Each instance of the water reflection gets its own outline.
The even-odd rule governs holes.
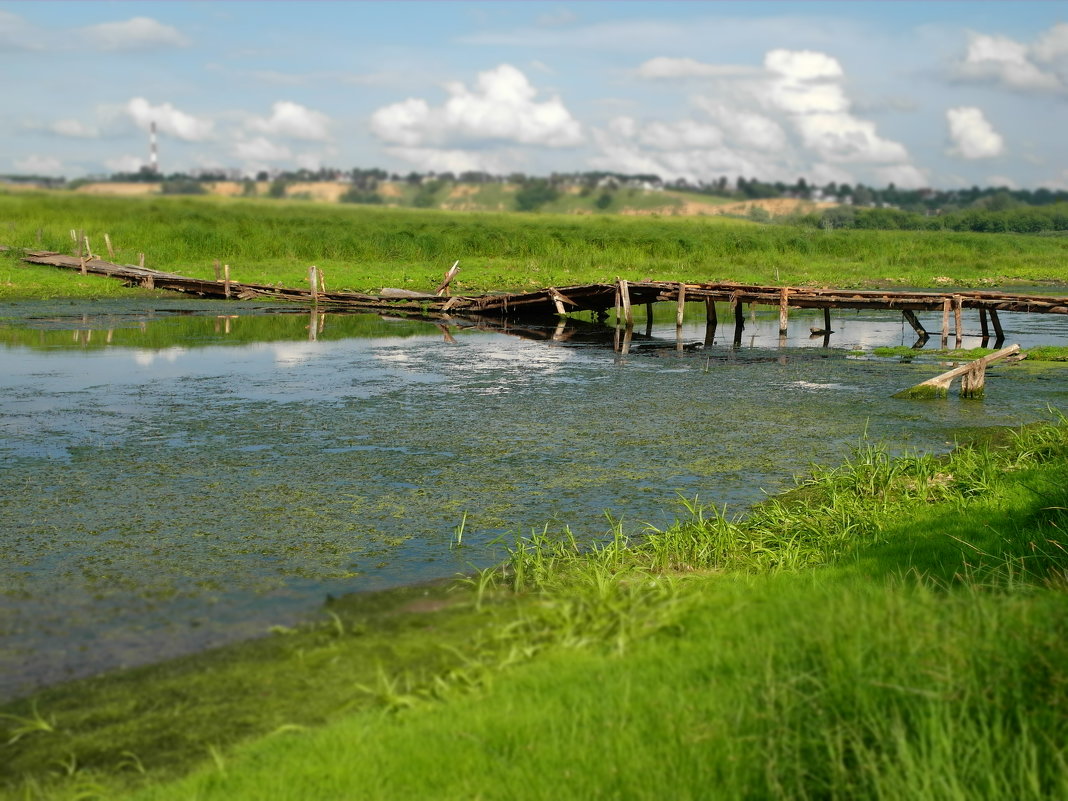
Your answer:
[[[777,314],[749,316],[741,341],[729,324],[710,331],[703,303],[677,328],[673,309],[628,333],[591,319],[516,326],[476,320],[388,320],[370,315],[292,313],[241,304],[156,303],[152,306],[23,304],[0,309],[0,482],[0,696],[61,678],[165,656],[255,633],[313,610],[323,597],[456,573],[500,558],[498,536],[566,523],[583,538],[601,534],[605,508],[623,517],[629,530],[670,523],[678,493],[740,510],[815,462],[837,463],[863,435],[923,449],[946,449],[956,427],[1010,424],[1045,417],[1047,405],[1068,406],[1065,371],[993,370],[985,403],[903,403],[888,396],[930,374],[930,366],[846,359],[848,349],[911,343],[913,331],[897,315],[841,313],[833,318],[830,342],[809,339],[809,318],[798,312],[780,349]],[[1065,318],[1028,318],[1005,319],[1009,341],[1064,343]],[[452,529],[467,514],[464,551],[449,549]]]

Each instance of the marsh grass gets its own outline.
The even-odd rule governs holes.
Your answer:
[[[436,285],[445,269],[458,258],[462,269],[454,285],[460,291],[528,288],[629,278],[697,281],[722,280],[849,285],[900,283],[921,286],[948,275],[957,285],[990,285],[1007,279],[1068,281],[1065,268],[1068,240],[1019,235],[913,231],[812,230],[782,226],[758,226],[738,219],[496,214],[360,207],[334,207],[297,202],[196,197],[110,198],[51,193],[14,196],[0,192],[0,230],[10,246],[68,251],[70,228],[88,231],[97,241],[108,231],[117,249],[116,261],[131,263],[144,251],[149,266],[212,278],[214,259],[230,264],[235,279],[303,286],[309,263],[323,268],[328,288],[373,291],[387,285],[423,289]],[[8,297],[51,291],[51,286],[37,286],[38,274],[28,272],[25,286],[9,253],[0,289]]]

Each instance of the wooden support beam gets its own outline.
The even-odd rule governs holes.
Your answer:
[[[825,306],[823,309],[824,322],[824,326],[825,336],[829,336],[831,332],[830,308]]]
[[[676,315],[676,329],[681,329],[683,324],[686,298],[686,285],[683,283],[679,283],[678,288]]]
[[[962,329],[962,297],[958,294],[954,294],[953,299],[954,327],[955,333],[955,342],[957,347],[961,347],[963,334]]]
[[[456,260],[449,270],[448,269],[444,275],[443,282],[439,285],[435,291],[435,295],[440,296],[449,294],[449,285],[459,271],[459,260]]]
[[[311,298],[313,304],[317,304],[319,300],[319,294],[318,269],[315,265],[309,266],[309,279]]]
[[[706,298],[706,324],[711,325],[714,329],[718,323],[718,316],[715,301],[711,298]]]
[[[143,251],[138,254],[138,265],[140,269],[144,269],[145,265],[145,255]]]
[[[989,310],[990,314],[990,319],[994,329],[996,342],[1001,343],[1004,339],[1004,334],[997,311],[998,310],[992,308]]]
[[[949,319],[952,302],[950,298],[946,297],[943,301],[943,311],[941,337],[941,347],[946,348],[948,343]]]
[[[789,288],[783,287],[780,292],[779,309],[779,334],[781,338],[787,336],[788,324],[789,296]]]
[[[982,338],[985,340],[989,338],[988,316],[986,308],[981,307],[979,310],[979,317],[981,333]]]
[[[224,292],[225,297],[229,299],[231,295],[231,289],[230,268],[228,264],[225,264],[223,270]]]
[[[734,311],[735,323],[735,327],[737,331],[743,330],[745,326],[744,315],[744,309],[742,304],[735,294],[731,299],[731,305]]]
[[[625,325],[627,329],[632,329],[634,321],[628,281],[621,279],[619,281],[619,293],[624,320]]]
[[[929,335],[916,315],[912,310],[906,309],[902,311],[903,317],[910,325],[921,339],[926,340],[929,336]]]

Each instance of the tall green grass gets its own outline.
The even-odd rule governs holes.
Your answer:
[[[1068,241],[1056,238],[921,231],[833,231],[757,225],[738,220],[557,215],[491,214],[316,205],[306,202],[211,198],[105,198],[58,194],[0,194],[0,237],[10,246],[69,251],[71,229],[86,231],[96,251],[103,251],[103,233],[110,233],[119,261],[136,262],[137,253],[145,252],[148,265],[211,278],[213,260],[229,263],[237,280],[304,285],[309,263],[325,269],[328,287],[375,291],[385,285],[429,289],[456,258],[461,261],[460,290],[515,289],[611,280],[615,278],[702,281],[722,280],[849,285],[895,283],[929,285],[937,279],[967,286],[1000,283],[1010,279],[1068,281]],[[19,291],[13,266],[0,275],[0,291],[10,295]]]

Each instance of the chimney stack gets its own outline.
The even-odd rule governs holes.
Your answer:
[[[150,128],[150,163],[149,168],[152,173],[159,174],[157,135],[156,121],[152,120]]]

